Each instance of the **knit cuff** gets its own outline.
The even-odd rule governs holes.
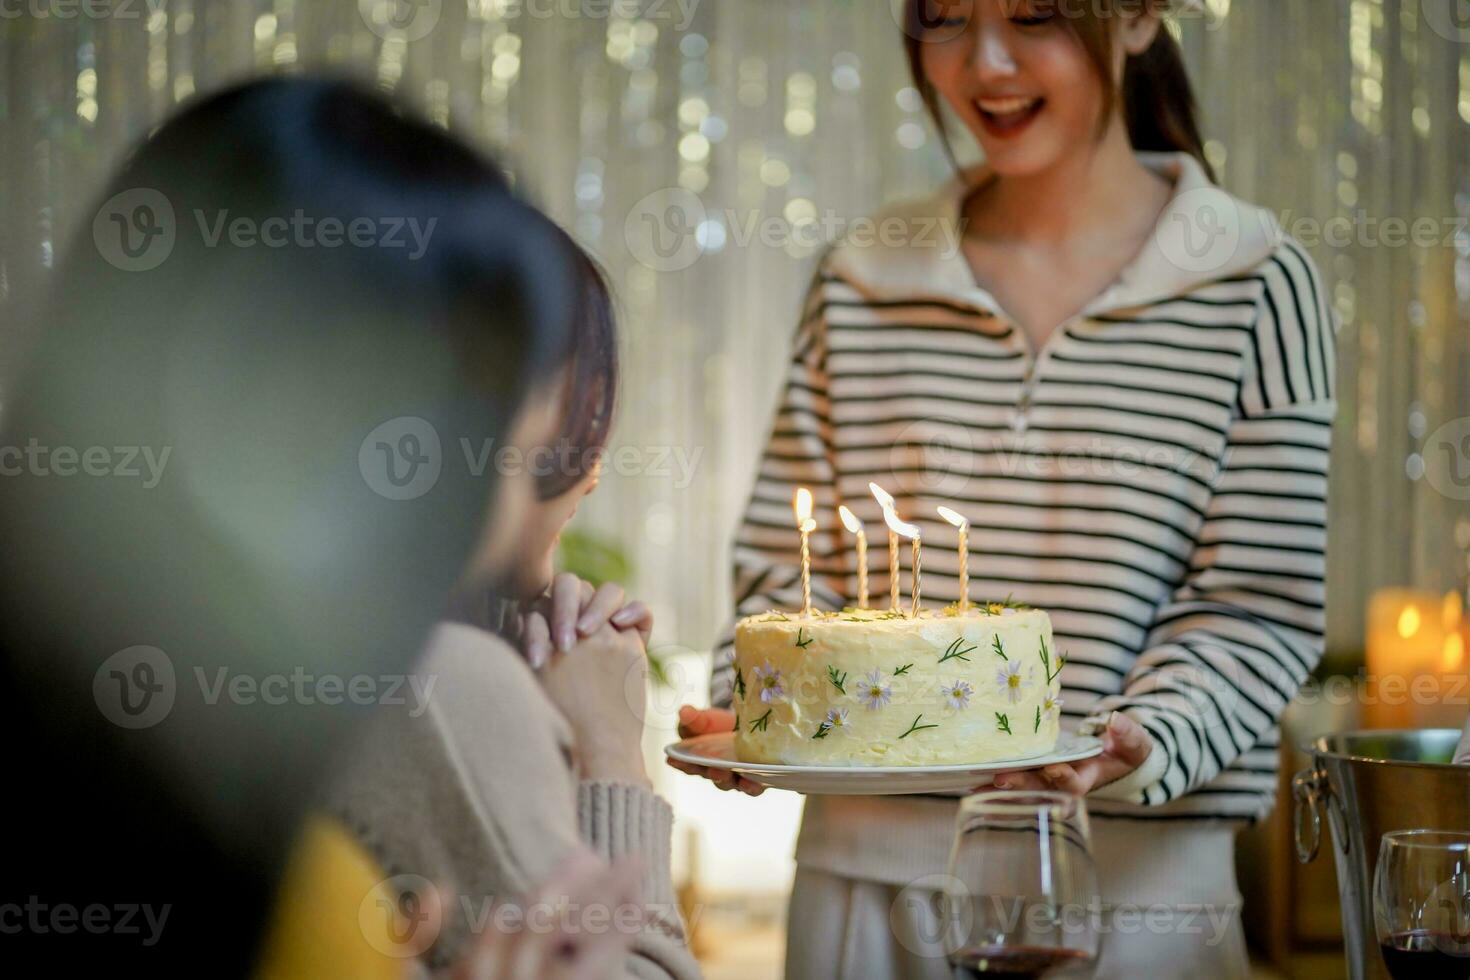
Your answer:
[[[1157,740],[1150,737],[1153,747],[1142,765],[1126,775],[1088,794],[1096,798],[1143,804],[1147,803],[1145,790],[1160,782],[1169,767],[1168,753]]]
[[[644,900],[651,905],[672,905],[675,901],[671,877],[671,846],[673,815],[670,805],[650,789],[625,783],[582,781],[578,787],[578,811],[581,835],[590,847],[607,861],[630,855],[636,855],[644,867]]]

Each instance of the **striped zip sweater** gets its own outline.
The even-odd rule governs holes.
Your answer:
[[[812,538],[814,603],[830,610],[856,601],[856,553],[834,514],[845,503],[863,520],[871,539],[871,605],[887,603],[886,532],[867,483],[874,480],[896,496],[899,515],[923,528],[922,596],[930,608],[958,599],[957,531],[935,514],[944,503],[971,519],[970,593],[975,600],[1013,598],[1048,611],[1067,664],[1062,674],[1064,726],[1096,731],[1113,709],[1126,712],[1148,730],[1155,747],[1142,769],[1094,794],[1093,811],[1122,817],[1254,819],[1271,809],[1277,781],[1278,718],[1323,652],[1327,472],[1334,405],[1334,321],[1316,268],[1267,212],[1228,196],[1185,154],[1139,154],[1142,162],[1174,181],[1175,191],[1152,239],[1109,289],[1054,332],[1039,352],[975,280],[962,255],[914,244],[836,247],[823,261],[805,306],[783,396],[734,549],[736,615],[800,607],[797,543],[790,511],[795,486],[813,489],[821,527]],[[900,206],[878,216],[919,226],[957,220],[971,178],[956,181],[935,200]],[[716,650],[713,703],[730,703],[732,630]],[[907,596],[909,573],[905,546],[901,579]]]

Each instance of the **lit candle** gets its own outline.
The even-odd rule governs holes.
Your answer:
[[[856,537],[858,564],[858,609],[867,609],[868,597],[867,541],[864,526],[848,507],[842,504],[839,508],[839,516],[846,529]]]
[[[1424,591],[1390,588],[1372,595],[1367,615],[1367,651],[1368,695],[1364,707],[1364,723],[1373,728],[1427,728],[1459,725],[1465,708],[1450,697],[1459,687],[1452,679],[1464,671],[1466,658],[1464,617],[1460,593],[1441,595]]]
[[[895,613],[899,611],[898,535],[888,517],[894,511],[895,499],[875,483],[870,482],[869,489],[882,508],[885,521],[889,527],[888,541],[889,551],[889,569],[891,604],[890,611]]]
[[[892,508],[885,508],[884,517],[894,538],[900,535],[912,540],[912,552],[911,617],[917,616],[920,607],[921,595],[921,534],[919,526],[902,522]],[[895,609],[897,604],[895,589]]]
[[[969,522],[965,517],[945,506],[940,506],[937,511],[941,517],[958,529],[958,573],[960,598],[959,603],[960,611],[969,609],[968,586],[968,534]]]
[[[793,505],[801,543],[801,578],[803,601],[802,616],[810,616],[812,611],[811,601],[809,536],[816,526],[815,522],[811,517],[813,505],[812,493],[807,488],[800,488],[796,491]]]

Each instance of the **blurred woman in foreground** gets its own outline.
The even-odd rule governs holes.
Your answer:
[[[7,404],[0,446],[47,450],[0,483],[0,666],[12,696],[0,724],[13,750],[9,776],[27,799],[25,845],[12,849],[0,899],[38,910],[6,949],[31,946],[53,966],[138,964],[160,974],[245,975],[256,962],[287,856],[322,781],[325,761],[342,748],[360,717],[408,693],[402,676],[465,567],[492,583],[509,567],[530,484],[472,472],[455,454],[460,442],[532,440],[522,404],[565,351],[571,254],[551,224],[510,196],[496,168],[448,136],[341,82],[278,80],[250,84],[193,104],[143,143],[102,194],[103,204],[58,271],[54,296]],[[141,458],[157,463],[148,480],[133,476]]]

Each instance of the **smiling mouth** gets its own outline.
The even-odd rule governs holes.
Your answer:
[[[1038,97],[1006,97],[1008,98],[981,99],[975,100],[975,105],[987,129],[997,135],[1011,135],[1017,133],[1035,119],[1045,105],[1045,99]]]

